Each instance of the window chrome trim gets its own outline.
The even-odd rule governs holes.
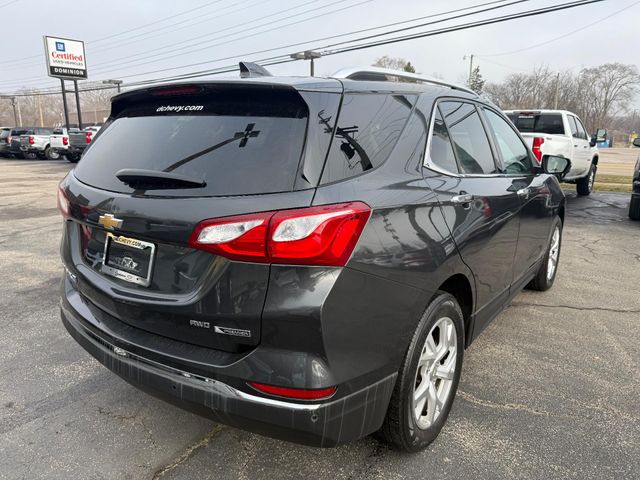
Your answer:
[[[457,101],[463,103],[472,103],[476,108],[476,112],[479,116],[480,114],[477,110],[477,102],[465,98],[445,97],[443,98],[438,98],[434,100],[431,112],[428,136],[426,144],[423,163],[423,167],[435,172],[452,177],[459,178],[492,178],[503,177],[506,175],[502,173],[482,174],[465,174],[458,172],[457,173],[449,171],[437,165],[431,161],[430,152],[431,154],[431,143],[435,122],[435,116],[436,110],[440,101]],[[487,136],[487,140],[490,146],[489,139]],[[485,128],[484,123],[483,124],[483,128]],[[495,165],[495,159],[493,159],[494,163]]]

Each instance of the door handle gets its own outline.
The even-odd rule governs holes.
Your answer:
[[[575,144],[572,146],[576,148],[579,146],[576,144]]]
[[[461,195],[454,196],[451,198],[451,202],[455,205],[466,205],[470,204],[473,200],[473,195],[469,194],[459,194]]]

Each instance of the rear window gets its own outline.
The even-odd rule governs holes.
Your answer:
[[[11,136],[18,136],[27,134],[31,134],[32,132],[31,130],[21,129],[15,129],[11,131]]]
[[[134,102],[129,108],[125,107],[100,130],[75,170],[76,177],[87,184],[115,192],[129,193],[134,190],[117,179],[116,174],[121,169],[140,169],[175,173],[206,182],[206,186],[194,189],[148,190],[147,194],[183,196],[220,196],[273,193],[293,190],[305,140],[308,109],[301,97],[293,90],[268,90],[264,88],[226,91],[217,94],[146,99],[143,104]]]
[[[520,132],[525,133],[538,133],[562,135],[565,133],[561,114],[549,113],[540,113],[517,112],[507,114],[508,117]]]
[[[409,116],[416,98],[412,95],[364,94],[345,94],[343,101],[333,142],[325,166],[322,179],[323,184],[345,179],[362,173],[379,166],[387,159],[399,137]]]
[[[64,130],[61,128],[57,128],[53,130],[53,135],[62,135],[64,134]]]

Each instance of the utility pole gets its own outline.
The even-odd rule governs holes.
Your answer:
[[[557,110],[558,108],[559,87],[560,75],[559,71],[556,76],[555,88],[554,103],[554,110]]]
[[[40,127],[44,127],[44,123],[42,107],[41,100],[41,96],[37,90],[36,92],[36,96],[39,113],[40,123]]]
[[[289,55],[291,58],[297,60],[310,60],[310,76],[314,76],[315,72],[314,63],[314,59],[321,58],[322,54],[320,52],[312,51],[304,51],[306,52],[301,52]]]
[[[17,102],[17,97],[15,96],[0,96],[0,98],[5,99],[7,99],[11,101],[14,117],[15,126],[21,126],[21,122],[19,122],[19,116],[18,111],[16,107],[20,105]]]
[[[470,54],[468,57],[469,57],[469,69],[467,85],[469,86],[471,84],[471,80],[473,69],[473,64],[474,54]],[[466,54],[463,58],[463,60],[467,60],[467,56]]]
[[[14,108],[18,107],[17,108],[18,126],[22,126],[22,121],[21,112],[20,108],[19,97],[14,97],[15,105],[14,103]]]

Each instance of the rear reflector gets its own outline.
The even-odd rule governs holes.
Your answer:
[[[533,142],[532,150],[538,162],[538,166],[542,165],[541,164],[542,158],[542,154],[541,147],[544,143],[544,138],[540,137],[534,137]]]
[[[304,265],[345,266],[369,218],[371,211],[369,206],[361,202],[346,203],[227,217],[202,221],[196,227],[189,241],[190,246],[236,260],[269,263]]]
[[[303,400],[314,400],[327,399],[336,393],[337,387],[332,387],[321,389],[299,389],[275,386],[252,382],[248,382],[248,385],[263,393],[289,398]]]

